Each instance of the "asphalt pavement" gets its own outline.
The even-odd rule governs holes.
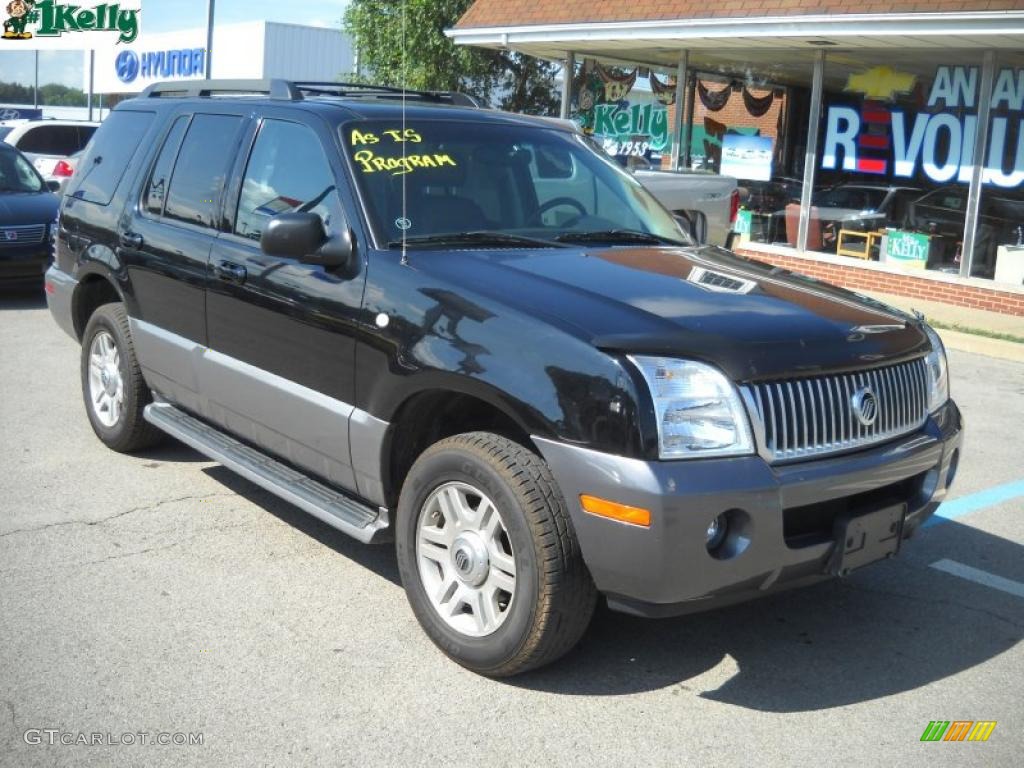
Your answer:
[[[133,457],[111,453],[92,435],[81,402],[77,345],[56,328],[39,297],[0,295],[0,766],[469,765],[481,766],[892,765],[1020,766],[1024,724],[1024,364],[952,351],[952,388],[969,425],[960,472],[945,518],[920,532],[897,558],[841,580],[702,615],[653,622],[601,611],[580,647],[552,667],[503,683],[478,677],[449,662],[421,633],[401,589],[392,547],[360,545],[177,443]],[[921,735],[931,721],[996,721],[988,742],[921,742]]]

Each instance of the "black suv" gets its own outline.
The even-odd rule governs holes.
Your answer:
[[[955,474],[962,438],[960,413],[949,397],[945,353],[936,335],[918,320],[854,294],[714,248],[693,246],[672,216],[630,176],[563,123],[459,106],[454,96],[332,84],[212,82],[156,86],[118,107],[100,128],[62,205],[57,263],[47,276],[51,313],[82,344],[81,377],[87,414],[98,437],[114,450],[134,452],[167,433],[363,542],[395,539],[400,570],[414,612],[429,636],[454,660],[485,675],[507,676],[550,662],[571,648],[585,631],[600,593],[614,609],[658,617],[700,610],[837,575],[893,555],[943,500]]]

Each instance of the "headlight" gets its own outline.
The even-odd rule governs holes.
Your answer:
[[[721,372],[703,363],[658,357],[630,356],[630,360],[635,364],[645,379],[654,402],[659,438],[659,454],[662,459],[693,458],[752,454],[754,450],[748,417],[735,387]]]
[[[931,414],[946,403],[949,398],[949,384],[947,360],[944,347],[937,333],[927,324],[922,323],[922,327],[928,337],[933,349],[926,358],[926,365],[928,373],[928,410]]]

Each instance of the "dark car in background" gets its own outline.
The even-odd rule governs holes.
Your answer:
[[[52,253],[52,236],[60,201],[23,153],[0,141],[0,283],[41,283]]]
[[[907,208],[906,229],[929,234],[934,239],[929,258],[929,268],[953,267],[964,233],[968,191],[967,185],[949,185],[935,190],[915,200]],[[995,269],[996,252],[999,244],[1018,244],[1024,235],[1024,199],[1007,191],[986,188],[981,198],[972,275],[991,278]]]

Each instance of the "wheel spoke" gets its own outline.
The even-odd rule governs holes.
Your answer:
[[[453,537],[451,533],[453,527],[446,525],[443,529],[435,526],[425,526],[420,529],[421,536],[427,541],[436,545],[446,547],[450,546]]]
[[[428,559],[440,564],[444,567],[448,565],[449,555],[448,549],[438,545],[430,541],[421,538],[419,549],[420,554]]]
[[[109,411],[112,424],[116,424],[118,422],[120,414],[120,404],[116,397],[111,397],[110,400]]]
[[[494,588],[501,590],[510,594],[514,594],[515,588],[515,577],[506,572],[502,571],[495,567],[492,567],[489,574],[488,584]]]
[[[443,515],[448,523],[455,527],[460,527],[463,521],[464,509],[464,504],[460,494],[454,486],[443,489],[437,496],[437,500]]]
[[[485,538],[489,540],[496,538],[502,529],[501,520],[496,508],[489,499],[484,498],[481,502],[477,510],[478,516],[478,528]]]
[[[491,547],[490,556],[491,563],[494,568],[503,572],[513,578],[515,577],[516,573],[514,558],[495,547]]]
[[[483,632],[493,629],[498,621],[498,609],[495,601],[482,590],[474,590],[468,596],[468,603],[473,613],[478,631]]]
[[[446,578],[441,581],[435,597],[437,604],[442,605],[446,603],[453,598],[459,587],[457,580],[453,577],[448,576],[446,571]]]

